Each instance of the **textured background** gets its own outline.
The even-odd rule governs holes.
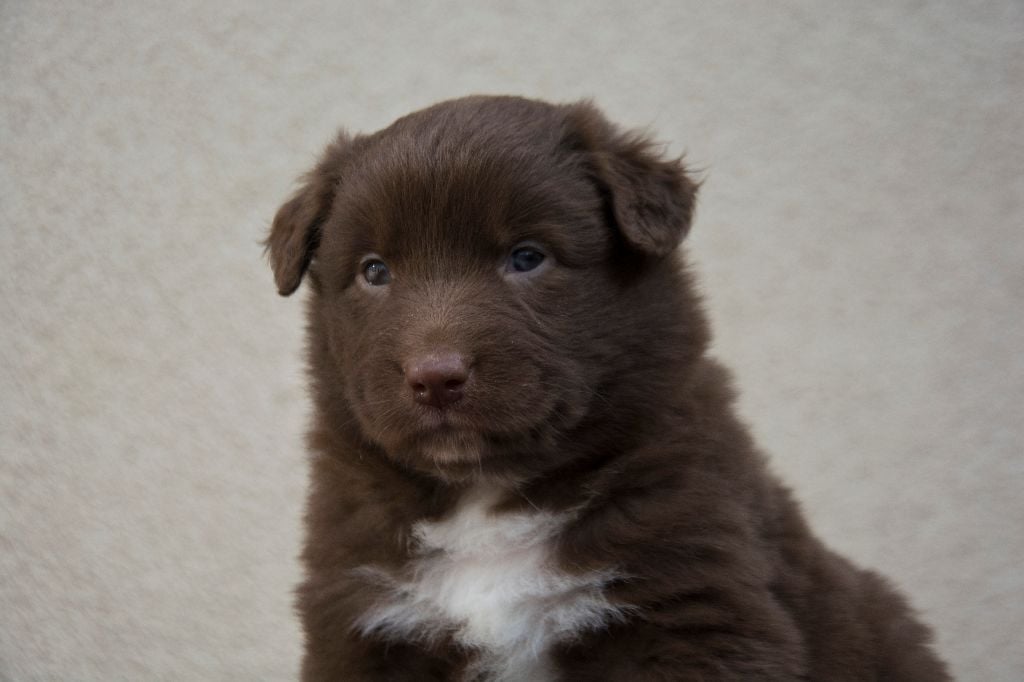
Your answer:
[[[301,435],[308,410],[302,382],[300,300],[277,298],[258,243],[276,208],[339,125],[370,131],[435,100],[470,93],[515,93],[564,101],[590,95],[620,123],[648,127],[706,173],[691,247],[717,328],[715,352],[736,370],[743,391],[742,412],[831,545],[897,579],[937,631],[939,647],[962,680],[1024,680],[1024,495],[1024,6],[1019,2],[722,2],[311,3],[231,2],[113,3],[0,3],[0,678],[14,680],[286,680],[295,677],[301,640],[291,609],[305,474]]]

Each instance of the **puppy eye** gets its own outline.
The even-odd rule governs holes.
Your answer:
[[[363,276],[366,282],[373,286],[382,286],[390,283],[391,279],[390,271],[387,265],[382,261],[378,259],[368,259],[363,264]]]
[[[545,254],[537,248],[530,246],[521,246],[514,249],[509,256],[507,268],[511,271],[516,272],[528,272],[533,270],[540,266],[546,258]]]

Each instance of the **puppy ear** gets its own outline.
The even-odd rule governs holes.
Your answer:
[[[614,220],[617,228],[630,246],[642,253],[657,257],[668,255],[676,248],[689,231],[699,183],[691,178],[680,159],[666,160],[657,153],[655,143],[639,132],[622,132],[607,121],[590,102],[581,102],[568,107],[568,141],[571,147],[585,151],[590,157],[590,167],[609,204],[609,213]]]
[[[267,238],[263,243],[274,274],[279,293],[283,296],[288,296],[298,288],[319,244],[321,228],[328,216],[339,184],[342,162],[351,143],[349,136],[342,131],[334,143],[328,146],[315,167],[302,178],[303,185],[277,212]]]

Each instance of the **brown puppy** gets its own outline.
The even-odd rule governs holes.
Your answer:
[[[830,552],[810,533],[788,491],[771,475],[733,410],[728,374],[705,355],[708,326],[677,246],[689,228],[697,186],[678,162],[660,158],[645,137],[616,130],[588,103],[559,106],[515,98],[474,97],[435,105],[370,136],[340,135],[274,220],[267,244],[280,294],[290,295],[308,273],[309,364],[316,414],[309,442],[314,456],[304,561],[309,574],[298,595],[308,645],[302,673],[305,680],[622,680],[943,680],[949,677],[929,647],[930,634],[886,581]]]

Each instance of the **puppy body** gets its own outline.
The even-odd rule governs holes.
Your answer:
[[[418,112],[371,136],[340,136],[276,218],[267,243],[279,290],[289,295],[307,273],[312,290],[308,305],[310,371],[316,413],[310,441],[313,458],[304,559],[308,574],[298,594],[308,644],[302,672],[306,680],[941,680],[949,677],[928,646],[930,635],[885,581],[831,553],[812,536],[787,490],[772,477],[733,411],[728,374],[705,355],[708,328],[677,245],[688,231],[696,187],[678,162],[661,159],[642,136],[620,132],[587,104],[556,106],[521,99],[481,97],[452,101]]]

